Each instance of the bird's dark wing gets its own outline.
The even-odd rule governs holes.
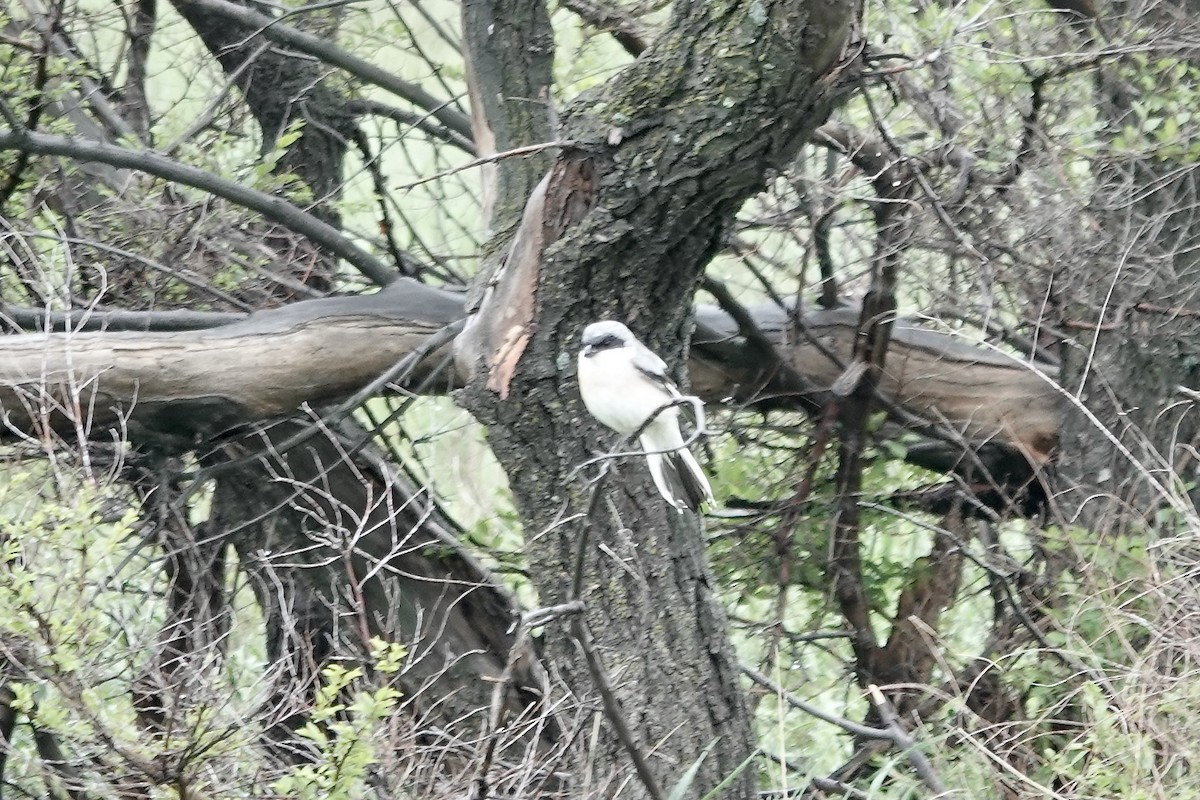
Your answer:
[[[666,363],[653,352],[644,346],[637,345],[632,359],[633,365],[637,371],[643,375],[669,395],[674,397],[679,395],[678,388],[668,375]]]

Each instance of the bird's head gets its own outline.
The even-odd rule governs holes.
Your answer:
[[[625,325],[611,319],[590,324],[585,328],[581,340],[581,356],[589,357],[600,351],[628,346],[634,339],[633,335]]]

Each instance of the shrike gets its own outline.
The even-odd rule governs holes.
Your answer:
[[[661,495],[675,508],[697,510],[702,502],[714,503],[710,485],[696,460],[686,447],[680,431],[677,406],[663,408],[667,403],[682,396],[667,374],[666,364],[634,336],[625,325],[615,321],[602,321],[588,325],[584,330],[578,360],[578,377],[582,399],[590,414],[607,427],[627,436],[642,428],[639,438],[654,482]],[[647,424],[654,412],[660,412]]]

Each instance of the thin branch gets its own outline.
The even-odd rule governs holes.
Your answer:
[[[181,309],[166,311],[98,311],[88,310],[59,312],[43,309],[11,306],[0,303],[0,319],[22,330],[50,332],[117,331],[154,331],[163,332],[208,329],[247,319],[248,314],[233,312],[210,312]]]
[[[26,129],[36,130],[46,106],[46,86],[48,78],[48,65],[51,49],[52,31],[61,23],[62,4],[54,6],[54,17],[43,29],[41,46],[36,58],[36,66],[32,89],[33,95],[27,117],[23,124]],[[0,215],[19,185],[30,160],[28,152],[23,151],[18,154],[17,160],[0,191]]]
[[[836,219],[837,204],[831,204],[813,224],[813,240],[821,277],[820,284],[820,297],[819,304],[826,309],[836,308],[839,303],[839,289],[836,278],[834,261],[831,250],[831,239],[830,232]]]
[[[246,70],[251,69],[270,46],[269,42],[263,42],[259,48],[248,55],[244,61],[233,70],[225,74],[225,80],[218,91],[212,96],[201,113],[197,115],[184,131],[162,150],[163,155],[171,157],[186,143],[212,125],[222,104],[236,86]]]
[[[841,434],[835,483],[837,488],[830,562],[830,581],[834,597],[854,634],[851,640],[858,680],[864,686],[875,681],[876,662],[881,652],[871,621],[871,604],[864,587],[860,548],[860,495],[869,416],[874,402],[890,342],[896,307],[896,285],[913,172],[890,141],[870,139],[845,126],[826,124],[813,133],[815,141],[844,155],[870,179],[878,198],[872,203],[875,216],[876,242],[871,265],[871,285],[862,305],[852,358],[839,381]]]
[[[1030,106],[1028,111],[1022,115],[1022,135],[1015,154],[1007,169],[996,181],[995,190],[1002,194],[1008,191],[1022,175],[1029,159],[1033,156],[1035,141],[1039,131],[1039,116],[1045,102],[1044,89],[1047,82],[1050,77],[1050,73],[1042,73],[1030,78]]]
[[[388,209],[386,180],[381,167],[379,158],[372,152],[370,138],[357,126],[354,132],[353,141],[360,152],[364,166],[371,178],[378,204],[380,217],[379,227],[384,237],[389,252],[403,274],[414,279],[420,279],[422,264],[418,258],[400,247],[394,235],[394,228]]]
[[[417,32],[399,12],[395,15],[406,36],[407,44],[395,43],[398,48],[418,57],[429,70],[432,77],[447,97],[451,97],[454,108],[468,116],[472,114],[463,104],[464,97],[457,87],[452,88],[445,76],[447,64],[453,61],[457,63],[463,56],[461,43],[447,35],[441,22],[428,12],[420,1],[405,4],[415,8],[428,27]],[[436,32],[439,38],[449,45],[452,58],[443,62],[426,52],[429,30]],[[388,4],[396,11],[393,0],[389,0]]]
[[[903,750],[905,756],[916,772],[931,790],[939,794],[943,794],[948,790],[933,769],[927,758],[918,748],[915,739],[902,727],[893,707],[877,686],[872,684],[868,688],[868,693],[892,735],[893,742]]]
[[[238,205],[257,212],[264,217],[308,238],[354,266],[371,281],[381,286],[392,283],[400,276],[396,270],[357,246],[340,231],[282,198],[259,191],[205,171],[167,158],[156,152],[147,150],[135,150],[105,143],[38,133],[22,129],[0,129],[0,150],[19,150],[41,155],[60,156],[136,170],[205,191]]]
[[[452,145],[473,156],[477,155],[477,148],[472,140],[442,125],[433,124],[428,113],[421,114],[398,108],[379,101],[368,99],[356,99],[348,102],[345,106],[345,112],[355,115],[367,115],[387,118],[398,124],[414,127],[431,136]]]
[[[596,651],[590,630],[580,614],[573,619],[572,626],[573,636],[583,653],[590,675],[600,694],[605,710],[605,714],[634,765],[635,771],[652,800],[666,800],[666,796],[652,773],[645,755],[635,740],[601,661]]]
[[[585,617],[580,614],[573,619],[570,627],[571,633],[584,656],[591,677],[600,694],[606,716],[634,765],[635,770],[652,800],[665,800],[666,796],[657,782],[641,748],[635,740],[623,713],[604,666],[597,653]],[[615,458],[620,456],[645,455],[643,451],[622,453],[610,453],[589,460],[575,469],[572,474],[579,472],[589,464],[602,463],[599,475],[592,480],[587,511],[579,517],[581,524],[576,545],[576,558],[572,583],[570,589],[569,604],[582,603],[584,574],[591,519],[595,519],[603,481],[608,475]],[[661,414],[670,408],[685,404],[691,404],[697,419],[697,429],[683,446],[687,445],[705,433],[703,407],[699,399],[691,396],[674,398],[660,406],[637,430],[621,439],[617,446],[619,450],[626,440],[635,439]]]
[[[836,793],[860,800],[869,800],[873,796],[859,790],[841,781],[818,776],[813,778],[811,782],[813,787],[825,793]]]
[[[739,667],[751,680],[782,699],[790,706],[822,721],[836,726],[859,738],[895,742],[894,732],[888,729],[866,726],[843,717],[829,713],[801,699],[750,666],[744,664]]]
[[[577,142],[571,140],[557,140],[518,147],[478,158],[466,164],[443,171],[396,187],[398,190],[405,191],[471,169],[508,158],[533,155],[548,149],[573,147]]]

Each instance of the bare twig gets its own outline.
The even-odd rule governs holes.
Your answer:
[[[840,728],[855,736],[865,739],[895,741],[894,732],[888,729],[870,727],[828,712],[797,697],[769,678],[748,665],[742,664],[740,668],[751,680],[782,699],[789,705],[809,715]]]
[[[506,699],[514,681],[515,668],[521,658],[528,656],[529,638],[532,629],[564,617],[581,614],[585,609],[583,602],[577,599],[567,603],[532,610],[523,615],[511,645],[505,666],[493,689],[489,714],[485,745],[471,790],[470,799],[490,797],[488,775],[500,738],[499,734],[504,724],[504,717],[507,706]]]
[[[454,146],[473,156],[477,154],[477,148],[472,140],[446,127],[432,123],[429,114],[412,112],[367,98],[350,100],[344,109],[349,113],[357,115],[368,115],[386,118],[400,125],[407,125]]]
[[[405,191],[465,171],[508,158],[532,155],[550,149],[571,147],[575,145],[574,140],[556,140],[518,147],[478,158],[464,165],[445,170],[418,180],[394,187],[397,191]]]
[[[398,271],[358,247],[340,231],[280,197],[264,193],[206,171],[172,160],[152,151],[131,149],[106,143],[81,140],[12,128],[0,131],[0,150],[26,151],[34,154],[61,156],[137,170],[202,190],[259,213],[264,217],[305,236],[356,267],[369,279],[380,286],[390,284],[400,277]]]
[[[665,800],[666,796],[654,776],[644,753],[636,741],[629,727],[603,665],[596,651],[590,630],[581,616],[576,616],[572,623],[573,636],[578,644],[585,658],[591,677],[601,696],[606,716],[634,765],[639,778],[653,800]]]
[[[1002,193],[1011,188],[1024,172],[1027,163],[1034,153],[1036,139],[1039,133],[1039,115],[1045,102],[1044,93],[1045,84],[1050,76],[1046,72],[1033,77],[1030,81],[1030,108],[1022,117],[1022,136],[1016,152],[1009,166],[996,183],[996,191]]]
[[[372,181],[379,209],[379,228],[385,239],[389,253],[404,275],[420,280],[421,274],[422,262],[407,251],[401,248],[395,237],[394,227],[388,210],[386,181],[380,163],[380,158],[372,152],[370,139],[361,129],[356,127],[353,140],[360,152],[363,162]]]
[[[891,704],[876,685],[871,684],[867,690],[876,708],[892,735],[892,740],[898,748],[902,749],[913,768],[930,789],[939,794],[946,793],[946,787],[937,775],[925,755],[918,748],[915,740],[901,725],[894,709]]]
[[[606,717],[633,763],[636,772],[652,800],[665,800],[666,796],[651,771],[645,754],[634,738],[595,646],[584,616],[580,614],[572,620],[570,630],[584,657],[593,682],[600,694]],[[600,473],[591,481],[587,511],[579,518],[581,522],[576,549],[576,558],[570,590],[569,605],[582,602],[583,583],[590,529],[601,494],[601,486],[616,458],[630,456],[645,456],[646,451],[608,453],[589,460],[575,469],[575,474],[593,463],[602,463]],[[692,405],[698,425],[683,447],[705,434],[703,406],[699,398],[692,396],[679,396],[665,403],[646,419],[638,429],[618,443],[619,448],[626,440],[635,439],[660,415],[670,408],[682,405]],[[674,452],[669,450],[652,452]]]

